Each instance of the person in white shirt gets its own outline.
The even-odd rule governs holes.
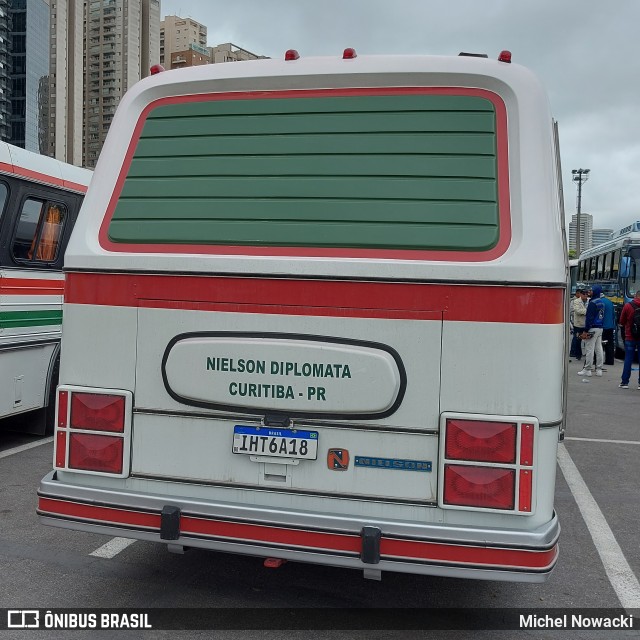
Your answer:
[[[584,330],[586,317],[587,303],[587,294],[585,290],[581,289],[577,289],[574,298],[571,302],[570,309],[570,322],[572,327],[573,335],[570,351],[570,357],[581,361],[583,357],[582,344],[582,340],[580,337]]]

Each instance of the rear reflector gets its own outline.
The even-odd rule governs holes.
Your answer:
[[[69,468],[81,470],[120,474],[123,467],[123,438],[116,436],[99,435],[91,434],[71,433],[69,443]]]
[[[71,413],[70,424],[71,428],[115,432],[124,432],[125,398],[119,395],[95,394],[73,392],[71,400]]]
[[[525,423],[521,425],[521,434],[520,457],[520,464],[524,466],[533,466],[534,436],[534,425]]]
[[[516,445],[517,429],[515,423],[506,423],[487,421],[448,419],[446,423],[446,433],[445,458],[453,460],[500,463],[514,463],[516,459]]]
[[[518,507],[520,511],[527,512],[531,512],[532,492],[532,470],[523,470],[520,470],[519,499],[519,503]]]
[[[446,505],[453,505],[508,510],[513,510],[515,505],[515,470],[491,467],[456,465],[445,465],[443,501]]]
[[[57,426],[60,428],[67,428],[68,412],[68,391],[58,391],[58,415]]]
[[[54,460],[55,458],[55,468],[64,468],[66,459],[66,441],[67,433],[64,431],[58,431],[56,434]]]

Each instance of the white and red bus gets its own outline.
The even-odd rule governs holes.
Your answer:
[[[64,288],[62,269],[64,252],[92,172],[0,142],[0,418],[41,410],[28,419],[20,419],[21,428],[27,431],[54,432],[55,389],[57,382],[61,333],[62,303]]]
[[[343,56],[304,59],[290,50],[283,60],[263,60],[159,73],[136,84],[120,103],[66,254],[63,341],[53,469],[40,483],[38,513],[44,524],[164,543],[173,552],[193,547],[359,569],[371,579],[386,571],[517,581],[543,581],[557,561],[559,529],[554,502],[557,445],[562,428],[568,266],[564,247],[552,117],[544,90],[531,72],[501,57],[360,56],[348,48]]]

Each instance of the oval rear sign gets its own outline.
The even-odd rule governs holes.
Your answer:
[[[168,393],[179,402],[194,406],[254,413],[277,412],[289,416],[316,415],[325,417],[371,419],[389,416],[400,406],[406,385],[406,376],[402,362],[397,352],[388,346],[378,343],[329,337],[274,334],[200,332],[178,335],[167,345],[162,364],[162,375]]]

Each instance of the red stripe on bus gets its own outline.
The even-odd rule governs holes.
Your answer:
[[[125,526],[140,526],[159,529],[161,522],[160,514],[140,512],[133,510],[84,504],[63,500],[39,497],[38,510],[43,515],[52,515],[65,516],[121,524]]]
[[[9,173],[32,180],[49,184],[55,186],[61,187],[68,190],[84,193],[87,191],[87,186],[77,183],[52,176],[28,169],[15,165],[0,162],[0,172]]]
[[[511,228],[507,116],[505,104],[499,95],[486,89],[451,87],[379,87],[375,88],[357,88],[236,92],[197,94],[162,97],[148,104],[142,111],[138,119],[99,231],[99,243],[105,249],[112,252],[213,254],[224,255],[380,258],[384,259],[435,260],[470,262],[482,262],[496,259],[505,253],[511,242]],[[321,97],[420,95],[424,94],[477,96],[488,100],[494,105],[496,117],[496,142],[499,236],[496,246],[486,251],[467,252],[459,251],[337,248],[238,246],[212,245],[149,244],[113,243],[108,236],[108,228],[116,208],[136,148],[147,117],[152,110],[161,106],[183,103],[232,100],[273,99],[299,99]]]
[[[395,556],[404,560],[412,558],[420,560],[501,566],[518,567],[536,569],[549,568],[554,562],[558,553],[557,545],[548,550],[540,551],[468,546],[383,538],[382,537],[380,551],[382,557],[391,559]]]
[[[4,277],[0,279],[0,290],[3,295],[64,295],[65,280],[18,278]]]
[[[436,319],[441,312],[447,321],[523,323],[528,324],[562,324],[564,320],[564,289],[478,285],[467,283],[459,285],[411,283],[335,281],[225,277],[192,275],[188,276],[137,274],[68,273],[66,277],[65,302],[78,304],[273,314],[348,317],[377,317],[399,319]]]
[[[202,535],[246,541],[305,547],[317,549],[325,549],[342,552],[361,553],[361,542],[360,537],[355,535],[328,533],[253,524],[239,523],[186,516],[180,516],[180,534]]]
[[[380,548],[382,559],[395,559],[532,569],[546,569],[551,567],[557,558],[558,550],[556,545],[549,549],[541,550],[512,549],[411,540],[395,539],[382,537]],[[181,515],[180,520],[180,534],[208,536],[230,542],[237,541],[248,543],[268,543],[317,550],[356,554],[360,554],[362,546],[360,535],[313,531],[248,523],[232,522],[210,518]],[[143,526],[160,530],[160,515],[115,507],[106,507],[40,497],[38,515],[55,515],[107,523],[134,527]]]

